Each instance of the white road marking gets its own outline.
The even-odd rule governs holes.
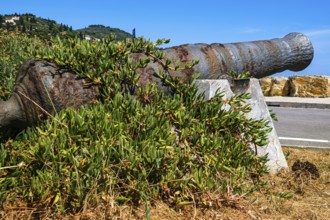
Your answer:
[[[330,141],[328,140],[312,139],[299,138],[287,137],[279,137],[280,141],[281,139],[283,140],[287,140],[302,141],[311,142],[326,143],[330,143]]]

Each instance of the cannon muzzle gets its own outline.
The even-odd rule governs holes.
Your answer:
[[[208,44],[187,44],[164,49],[165,57],[175,61],[188,62],[194,60],[199,60],[199,63],[190,70],[180,71],[173,71],[171,75],[178,78],[187,79],[194,73],[199,73],[201,79],[229,79],[228,72],[232,70],[238,73],[250,72],[256,78],[260,78],[278,73],[287,70],[296,71],[300,71],[306,68],[312,61],[314,54],[314,50],[310,41],[305,35],[298,33],[290,33],[284,37],[270,40],[264,40],[238,43],[218,44],[220,43]],[[143,75],[148,74],[152,71],[157,71],[161,69],[161,65],[151,64],[141,71]]]

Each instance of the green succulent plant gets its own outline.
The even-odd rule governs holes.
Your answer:
[[[13,61],[3,62],[7,66],[18,65],[25,59],[36,57],[51,59],[63,66],[74,69],[81,77],[89,78],[93,84],[98,85],[101,92],[99,103],[82,107],[78,110],[66,109],[55,115],[56,120],[48,120],[39,126],[27,129],[19,134],[13,139],[2,139],[0,146],[0,201],[13,202],[13,198],[20,198],[32,206],[38,204],[38,207],[52,207],[55,211],[66,212],[77,212],[87,206],[91,207],[113,201],[117,203],[149,204],[156,199],[161,199],[174,205],[183,205],[192,201],[205,206],[213,198],[205,196],[210,192],[221,195],[229,190],[234,193],[245,193],[251,191],[261,184],[259,177],[267,173],[265,165],[267,158],[258,156],[250,148],[254,146],[267,145],[268,121],[247,118],[246,113],[251,110],[245,101],[249,98],[248,94],[238,95],[226,100],[220,92],[209,100],[205,100],[203,94],[197,95],[197,89],[193,82],[196,75],[188,82],[181,82],[165,74],[168,68],[179,69],[189,68],[197,62],[191,62],[190,66],[173,66],[173,61],[167,60],[157,48],[168,40],[160,40],[154,43],[143,38],[116,42],[113,37],[99,41],[53,38],[51,44],[41,43],[33,38],[25,39],[30,42],[20,46],[21,36],[13,37],[17,41],[4,43],[5,36],[0,33],[1,46],[0,53],[16,57]],[[150,62],[162,62],[164,70],[153,74],[173,91],[169,96],[153,82],[143,87],[138,86],[139,76],[136,69],[146,66]],[[146,55],[137,62],[132,62],[129,55],[133,53],[142,53]],[[23,47],[18,54],[5,50],[11,47],[9,43]],[[229,110],[225,110],[224,105],[230,105]],[[5,87],[8,90],[12,83]]]

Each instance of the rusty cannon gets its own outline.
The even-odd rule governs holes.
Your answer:
[[[302,70],[310,64],[313,58],[313,48],[311,43],[307,37],[302,34],[296,33],[291,33],[282,38],[268,40],[239,43],[221,44],[189,44],[163,49],[166,57],[184,63],[199,59],[199,63],[192,68],[182,71],[172,71],[170,75],[186,80],[194,73],[199,73],[201,79],[229,79],[228,71],[232,70],[238,73],[249,71],[254,77],[259,78],[287,70],[298,71]],[[75,72],[67,69],[62,69],[55,63],[48,60],[40,59],[34,59],[28,61],[22,65],[17,77],[11,96],[8,101],[0,101],[0,131],[11,127],[21,129],[34,125],[52,112],[57,112],[68,107],[72,107],[76,108],[84,104],[90,103],[97,99],[98,92],[97,88],[93,87],[86,88],[84,85],[86,83],[85,79],[78,78]],[[156,63],[149,63],[146,67],[139,70],[141,85],[153,80],[153,72],[161,70],[162,66]]]
[[[199,63],[193,68],[182,72],[178,71],[171,73],[173,76],[185,79],[195,73],[200,74],[200,79],[229,79],[228,72],[232,70],[237,73],[250,72],[254,78],[260,78],[278,73],[287,70],[296,71],[300,71],[306,68],[312,61],[314,54],[314,50],[310,41],[305,35],[298,33],[290,33],[284,37],[270,40],[264,40],[248,42],[221,44],[217,43],[211,44],[187,44],[164,49],[165,57],[183,62],[187,62],[198,59]],[[155,62],[142,70],[142,74],[150,75],[151,72],[160,70],[162,67]]]

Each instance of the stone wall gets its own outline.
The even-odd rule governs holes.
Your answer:
[[[292,76],[290,77],[270,77],[259,79],[259,82],[263,92],[264,96],[280,96],[303,97],[330,97],[330,76]]]

